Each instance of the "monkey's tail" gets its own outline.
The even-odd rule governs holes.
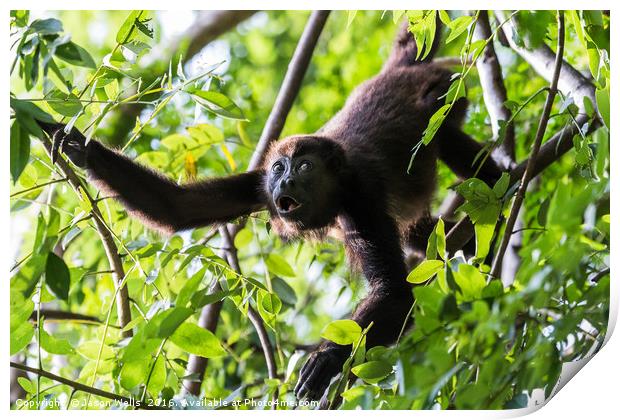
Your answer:
[[[409,21],[405,20],[401,26],[397,34],[392,51],[385,65],[386,68],[401,66],[410,66],[431,61],[436,53],[439,47],[441,28],[441,20],[436,16],[435,33],[433,41],[429,51],[424,58],[417,58],[418,54],[418,50],[415,38],[409,31]],[[425,45],[424,47],[425,51],[429,47]]]

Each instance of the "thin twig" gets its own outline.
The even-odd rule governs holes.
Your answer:
[[[101,321],[98,317],[94,316],[76,313],[61,310],[45,309],[41,309],[40,314],[42,318],[46,321],[53,320],[61,320],[82,321],[86,321],[96,323],[101,323]],[[36,314],[34,311],[29,320],[36,320]]]
[[[113,393],[96,388],[88,386],[78,382],[56,375],[50,372],[11,361],[10,363],[10,367],[23,371],[35,374],[41,377],[45,377],[52,380],[69,386],[76,390],[84,392],[120,402],[137,408],[148,409],[157,409],[160,407],[148,405],[143,405],[138,401],[132,398],[126,397]]]
[[[606,276],[610,274],[610,268],[606,268],[598,273],[589,280],[593,283],[596,283]]]
[[[10,199],[18,195],[24,194],[34,190],[42,188],[46,186],[61,182],[63,182],[67,180],[66,178],[63,178],[59,179],[54,179],[47,182],[45,182],[41,184],[37,184],[31,187],[15,192],[10,195]]]
[[[146,87],[163,74],[167,74],[169,68],[175,69],[181,59],[186,63],[190,60],[207,45],[222,35],[233,29],[241,22],[253,15],[256,11],[234,10],[224,10],[222,11],[202,11],[197,13],[196,17],[186,32],[174,39],[166,46],[157,46],[155,57],[150,54],[148,58],[153,58],[152,64],[142,70],[139,75]],[[127,134],[134,128],[135,122],[145,108],[145,104],[122,104],[117,111],[108,116],[112,118],[109,125],[112,130],[108,140],[117,144],[125,142]],[[153,97],[154,101],[160,98]]]
[[[495,256],[492,266],[491,273],[492,277],[498,277],[502,261],[510,240],[518,215],[519,211],[524,200],[528,185],[534,174],[535,163],[541,146],[548,122],[549,117],[557,91],[558,82],[562,65],[562,60],[564,49],[565,32],[564,25],[564,16],[563,11],[558,11],[558,34],[557,49],[553,76],[538,127],[533,147],[517,193],[513,202],[499,249]]]
[[[125,273],[118,249],[108,228],[105,224],[103,217],[96,203],[82,183],[80,179],[61,155],[57,157],[56,164],[61,170],[69,183],[78,195],[84,195],[91,205],[91,212],[96,229],[100,237],[106,253],[110,266],[113,271],[112,275],[117,289],[121,284],[125,276]],[[131,320],[131,314],[129,302],[128,290],[126,286],[122,286],[117,296],[117,312],[120,325],[124,328]],[[52,155],[52,144],[50,139],[45,136],[41,138],[41,140],[45,149],[50,156]],[[130,337],[133,335],[131,329],[122,332],[124,337]]]
[[[494,48],[493,42],[488,42],[481,57],[477,60],[476,64],[483,93],[484,101],[491,120],[493,135],[496,140],[500,137],[500,121],[503,120],[506,125],[504,137],[502,141],[501,149],[508,158],[513,162],[515,158],[515,136],[514,125],[511,119],[511,113],[505,105],[507,99],[507,92],[504,83],[500,64]],[[481,9],[478,19],[478,23],[475,29],[474,40],[485,40],[492,36],[493,32],[489,23],[488,12]]]
[[[248,317],[256,329],[265,357],[267,365],[269,377],[273,379],[277,377],[277,366],[275,360],[273,347],[270,342],[269,338],[261,317],[251,305],[248,305]],[[226,259],[229,264],[237,273],[241,274],[241,270],[238,258],[237,248],[235,246],[231,235],[227,228],[224,228],[225,231],[222,239],[225,245],[226,251],[224,251]]]

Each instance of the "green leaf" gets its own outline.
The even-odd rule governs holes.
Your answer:
[[[28,10],[12,10],[10,11],[10,15],[14,20],[14,22],[17,27],[23,27],[27,26],[29,19],[30,15]]]
[[[34,302],[30,299],[24,297],[21,293],[13,291],[11,287],[10,300],[10,332],[20,327],[21,324],[27,322],[34,310]]]
[[[495,227],[495,224],[482,223],[479,222],[474,225],[476,244],[476,259],[480,261],[484,259],[488,254],[490,250],[490,245],[493,235]]]
[[[164,358],[160,355],[154,362],[150,378],[148,380],[147,391],[153,396],[157,396],[164,387],[166,379],[167,373]]]
[[[359,365],[352,368],[351,372],[366,382],[371,383],[376,383],[387,376],[392,372],[392,365],[384,361],[370,361]]]
[[[49,252],[47,258],[45,272],[46,274],[45,281],[55,296],[62,300],[67,300],[70,287],[70,273],[68,268],[63,259],[52,252]]]
[[[444,262],[439,260],[425,260],[412,270],[407,277],[407,281],[414,284],[419,284],[425,282],[433,276],[444,267]]]
[[[34,328],[30,322],[24,322],[10,333],[10,354],[11,356],[17,353],[29,344],[34,334]]]
[[[11,290],[17,292],[22,292],[23,296],[27,298],[31,295],[45,269],[47,257],[47,253],[42,254],[36,254],[29,258],[27,262],[22,265],[17,273],[11,278]]]
[[[460,312],[458,308],[455,296],[452,294],[450,294],[443,299],[439,312],[439,318],[444,322],[449,322],[459,318]]]
[[[362,332],[361,328],[354,320],[337,320],[330,323],[324,328],[321,337],[331,341],[337,344],[343,345],[352,344],[358,340]]]
[[[504,289],[501,281],[496,279],[491,281],[488,285],[483,288],[481,295],[482,299],[491,298],[495,298],[500,296],[504,293]]]
[[[25,377],[18,377],[17,380],[19,384],[27,393],[34,394],[36,393],[36,385],[27,378]]]
[[[604,89],[597,89],[595,93],[596,97],[597,105],[599,113],[603,119],[605,123],[606,127],[610,128],[610,87],[608,83]]]
[[[195,140],[201,145],[208,145],[220,143],[224,142],[225,137],[222,131],[218,128],[210,124],[199,124],[194,126],[186,128],[191,137]]]
[[[429,260],[436,260],[438,255],[441,259],[446,259],[446,247],[445,230],[445,226],[443,220],[439,218],[436,225],[431,233],[427,242],[426,257]]]
[[[484,221],[493,221],[498,218],[495,216],[489,218],[483,217],[489,214],[488,211],[490,207],[497,208],[497,215],[499,214],[499,210],[500,204],[499,200],[491,188],[481,180],[475,178],[471,178],[459,184],[456,188],[457,192],[463,196],[467,202],[458,209],[466,212],[470,217],[473,223],[477,223],[479,220],[484,219]]]
[[[493,187],[493,191],[496,196],[498,199],[502,199],[508,189],[510,185],[510,176],[507,172],[503,172],[499,180],[497,181]]]
[[[151,20],[149,19],[144,19],[146,20],[137,19],[135,23],[137,29],[149,38],[153,38],[153,30],[147,23]]]
[[[423,132],[423,136],[421,140],[424,145],[428,145],[432,140],[445,119],[451,107],[451,104],[445,104],[434,113],[429,120],[427,127]]]
[[[278,314],[282,306],[281,301],[278,296],[273,293],[270,293],[261,291],[260,296],[261,296],[260,301],[260,308],[264,311],[270,314]]]
[[[148,374],[148,370],[151,360],[150,356],[145,358],[137,359],[126,362],[123,365],[120,372],[120,385],[125,389],[129,391],[136,387],[140,384],[145,382]]]
[[[72,93],[66,94],[57,89],[54,89],[45,95],[46,103],[56,112],[67,117],[72,117],[79,113],[83,108],[81,103],[77,97]]]
[[[139,330],[131,339],[124,351],[122,359],[124,363],[145,358],[150,359],[152,352],[156,350],[162,341],[160,338],[151,338],[145,334],[146,325],[145,328]]]
[[[162,320],[159,326],[158,335],[161,338],[166,338],[173,334],[181,324],[195,312],[194,308],[176,307]]]
[[[466,89],[466,85],[464,81],[461,77],[458,77],[454,80],[453,80],[446,94],[445,101],[446,104],[450,104],[455,102],[461,98],[465,98],[467,94]]]
[[[32,135],[39,138],[45,135],[36,122],[35,119],[46,122],[53,123],[54,121],[52,117],[31,102],[27,101],[23,101],[13,97],[10,97],[10,107],[14,110],[17,121],[22,127]]]
[[[55,55],[64,61],[74,65],[93,69],[97,67],[93,59],[89,53],[83,48],[71,41],[66,43],[58,46],[55,51]]]
[[[49,18],[47,19],[37,19],[33,21],[30,25],[30,30],[38,33],[42,35],[50,35],[58,33],[63,31],[62,23],[58,20],[53,18]]]
[[[357,10],[349,10],[348,13],[347,19],[347,23],[346,27],[349,28],[354,19],[357,14]]]
[[[13,183],[16,183],[27,164],[30,156],[30,142],[28,134],[21,126],[17,120],[11,127],[10,134],[10,170],[13,181]]]
[[[191,299],[191,308],[198,309],[209,304],[223,300],[227,296],[231,294],[232,290],[221,290],[211,294],[205,294],[209,289],[203,289],[203,291],[198,293],[194,294]]]
[[[77,380],[81,382],[85,382],[92,379],[93,375],[98,374],[104,375],[111,373],[114,368],[116,364],[116,360],[100,360],[98,364],[96,360],[90,360],[84,365]]]
[[[48,333],[41,327],[40,334],[40,339],[41,347],[49,353],[63,355],[68,354],[72,354],[75,352],[73,347],[67,340],[63,339],[56,338]]]
[[[111,347],[105,344],[101,348],[101,342],[97,341],[88,341],[79,345],[76,349],[77,352],[84,357],[91,360],[96,361],[98,358],[101,349],[101,355],[100,360],[112,359],[116,357],[115,353]]]
[[[294,277],[297,275],[293,269],[283,257],[277,254],[271,253],[265,261],[267,267],[271,273],[284,277]]]
[[[544,44],[548,32],[555,20],[554,13],[547,10],[541,10],[533,11],[524,10],[517,12],[513,19],[517,22],[518,32],[525,39],[525,46],[529,49],[534,49]]]
[[[200,285],[205,275],[206,270],[206,266],[197,272],[184,284],[179,293],[175,301],[176,307],[185,307],[190,302],[191,298],[196,291]]]
[[[450,31],[450,35],[446,38],[445,43],[447,44],[459,37],[462,33],[466,31],[473,21],[475,16],[460,16],[453,20],[447,25]]]
[[[540,226],[546,226],[547,222],[547,217],[551,201],[550,197],[547,197],[540,206],[538,211],[537,214],[537,222],[538,222]]]
[[[450,17],[446,11],[444,10],[439,10],[439,16],[442,23],[447,26],[448,25],[449,25],[451,21]]]
[[[194,324],[186,322],[179,327],[170,338],[173,343],[182,349],[190,353],[207,358],[219,357],[226,354],[217,337],[209,331]]]
[[[224,118],[239,120],[246,120],[246,119],[241,110],[233,101],[223,94],[218,92],[193,89],[188,91],[195,101],[204,108],[213,113]]]
[[[138,18],[142,15],[143,11],[141,10],[133,10],[129,15],[124,22],[117,33],[116,38],[116,42],[121,45],[125,44],[131,41],[135,36],[135,23]]]
[[[414,36],[417,48],[417,54],[416,59],[423,59],[427,57],[431,50],[435,35],[436,29],[436,11],[432,10],[428,10],[424,11],[420,10],[410,10],[406,12],[409,19],[409,30]]]
[[[291,306],[295,306],[297,302],[297,297],[295,291],[286,281],[279,277],[274,277],[271,282],[272,284],[273,290],[283,302]]]
[[[474,409],[482,407],[483,401],[488,398],[490,391],[488,385],[481,383],[467,383],[457,389],[455,397],[455,404],[457,409]]]
[[[481,298],[482,290],[486,287],[486,282],[484,277],[475,266],[466,264],[462,264],[458,266],[458,271],[454,272],[455,281],[459,286],[461,290],[461,293],[459,293],[464,301],[470,301]]]
[[[275,328],[274,322],[275,322],[277,314],[279,313],[282,307],[282,303],[278,296],[273,293],[271,293],[260,290],[258,296],[258,310],[261,316],[265,321],[271,328]]]

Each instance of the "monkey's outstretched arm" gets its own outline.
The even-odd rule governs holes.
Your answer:
[[[64,125],[39,123],[41,127],[55,143],[61,142],[63,151],[74,164],[85,169],[91,182],[107,194],[112,195],[122,203],[131,214],[139,218],[151,227],[170,233],[175,231],[227,221],[261,209],[265,207],[265,200],[262,193],[263,171],[254,171],[222,178],[216,178],[184,185],[179,185],[164,176],[136,163],[119,153],[109,149],[96,141],[90,141],[86,146],[84,135],[74,128],[69,134],[64,134]]]
[[[407,315],[413,303],[412,286],[406,282],[407,274],[396,224],[384,211],[368,211],[369,204],[358,214],[341,217],[340,221],[345,235],[345,243],[349,256],[359,264],[370,285],[368,296],[359,304],[352,317],[363,329],[373,323],[366,337],[366,348],[394,343],[407,320]],[[307,397],[315,400],[321,397],[333,376],[339,373],[344,362],[351,352],[351,345],[344,346],[329,342],[323,342],[317,351],[312,354],[300,372],[300,376],[295,391],[298,397]]]

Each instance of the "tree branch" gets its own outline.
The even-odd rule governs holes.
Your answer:
[[[259,167],[269,144],[278,138],[283,128],[294,101],[297,96],[314,50],[330,11],[314,11],[310,17],[291,60],[274,105],[261,134],[259,141],[249,164],[248,170],[253,170]]]
[[[301,82],[307,70],[313,52],[330,11],[314,11],[310,17],[301,36],[288,68],[273,108],[264,127],[260,138],[247,170],[252,170],[259,167],[270,142],[276,140],[280,135],[289,112],[301,86]],[[198,324],[200,326],[214,332],[217,326],[222,305],[222,301],[203,307]],[[186,375],[203,378],[207,365],[207,359],[194,355],[190,355]],[[194,395],[199,395],[202,379],[198,381],[186,381],[184,385],[184,392]],[[240,229],[239,225],[230,224],[219,229],[220,235],[224,239],[228,234],[234,240],[235,235]],[[273,369],[270,364],[269,358],[266,353],[268,369]],[[213,292],[219,290],[219,284],[215,283]]]
[[[591,282],[594,283],[598,283],[601,279],[610,274],[610,268],[607,268],[599,272],[590,279]]]
[[[533,176],[538,175],[553,163],[558,160],[573,147],[572,139],[576,135],[583,129],[586,123],[589,123],[590,118],[585,115],[579,115],[576,119],[574,123],[564,128],[552,137],[541,147],[533,166]],[[474,235],[473,223],[466,216],[454,226],[446,236],[446,244],[448,252],[453,253],[462,248]],[[510,174],[510,184],[513,185],[522,177],[528,164],[530,163],[530,158],[514,167]],[[589,126],[590,130],[597,129],[600,125],[596,120]]]
[[[565,32],[564,25],[564,16],[563,11],[558,11],[558,33],[557,50],[555,60],[554,71],[550,87],[544,106],[536,134],[532,151],[525,170],[517,193],[514,199],[499,248],[494,258],[490,274],[491,277],[499,277],[502,261],[510,240],[518,215],[519,211],[524,200],[528,185],[534,174],[534,169],[537,158],[548,123],[549,118],[553,104],[557,91],[559,77],[562,66],[564,47]]]
[[[187,62],[204,48],[208,44],[240,23],[255,14],[256,10],[215,10],[211,11],[200,11],[197,16],[193,25],[183,34],[183,38],[171,47],[171,50],[178,54],[179,50],[183,51],[183,48],[179,48],[183,42],[182,39],[189,39],[183,55],[184,61]]]
[[[564,128],[541,146],[534,164],[533,176],[540,173],[570,150],[573,146],[572,140],[588,123],[588,130],[591,132],[600,126],[600,121],[596,119],[592,121],[585,113],[580,113],[571,125]],[[583,107],[583,97],[589,97],[595,105],[594,85],[566,62],[562,60],[562,67],[558,83],[558,89],[566,93],[570,92],[576,103]],[[554,55],[546,44],[534,50],[527,50],[516,45],[512,39],[512,32],[516,30],[513,20],[502,27],[505,32],[504,40],[534,68],[543,77],[550,81],[551,77],[547,71],[549,55]],[[454,226],[446,237],[448,251],[453,253],[462,248],[474,235],[473,225],[467,216]],[[530,161],[529,159],[514,167],[511,171],[511,186],[522,177]],[[495,15],[502,21],[506,19],[504,11],[494,11]]]
[[[493,156],[501,163],[504,168],[511,168],[516,160],[515,147],[515,129],[511,111],[504,105],[508,99],[502,73],[502,69],[496,54],[493,41],[487,43],[482,55],[476,62],[486,108],[490,116],[494,140],[501,143]],[[520,263],[519,252],[523,234],[519,233],[512,236],[505,256],[505,260],[502,266],[502,278],[505,284],[511,284],[515,276]],[[493,34],[490,25],[488,11],[482,9],[479,13],[474,35],[474,40],[485,40],[491,38]],[[502,120],[506,125],[502,133],[501,124]],[[517,224],[522,223],[519,218]]]
[[[75,313],[67,311],[51,309],[40,309],[40,316],[46,320],[64,320],[83,321],[101,324],[102,323],[100,319],[94,316]],[[30,321],[36,321],[37,316],[35,311],[30,317]]]
[[[103,245],[112,271],[112,275],[117,289],[116,297],[117,313],[119,319],[119,323],[122,329],[131,321],[131,312],[129,304],[129,298],[127,286],[123,284],[125,274],[122,262],[118,252],[118,249],[98,207],[96,202],[90,195],[88,191],[84,188],[80,179],[62,156],[58,156],[56,160],[56,164],[64,174],[69,183],[79,196],[83,190],[85,196],[91,205],[91,212],[95,226]],[[51,140],[44,135],[41,139],[43,145],[50,157],[52,156],[52,145]],[[122,332],[123,337],[131,337],[132,333],[131,329]]]
[[[248,317],[256,329],[265,357],[267,365],[269,377],[273,379],[277,377],[277,366],[275,360],[274,351],[261,317],[251,305],[248,305]],[[241,270],[238,258],[237,248],[235,247],[233,239],[227,227],[224,227],[223,244],[225,249],[226,259],[229,264],[237,273],[241,274]]]
[[[511,113],[504,104],[507,100],[507,94],[502,75],[501,67],[494,49],[493,42],[487,43],[483,53],[476,63],[483,92],[483,96],[486,107],[490,117],[494,139],[498,139],[500,135],[500,119],[507,123],[503,140],[500,149],[513,163],[515,159],[515,134],[514,125],[511,121]],[[487,11],[481,10],[479,13],[478,20],[475,28],[474,41],[488,39],[492,36],[492,32]]]
[[[147,86],[159,76],[166,73],[169,67],[176,68],[180,57],[186,62],[192,58],[211,42],[227,32],[246,19],[253,15],[256,11],[238,10],[223,10],[221,11],[200,11],[189,29],[180,36],[174,39],[168,47],[159,48],[165,52],[158,55],[153,61],[141,74],[143,78],[143,86]],[[145,104],[140,103],[122,104],[112,116],[112,120],[109,125],[113,131],[107,139],[112,144],[120,144],[124,142],[128,133],[133,129],[136,119],[145,108]]]
[[[530,49],[517,45],[512,35],[518,32],[517,21],[513,18],[503,26],[502,29],[511,48],[515,51],[534,68],[537,73],[550,82],[553,77],[555,65],[555,54],[545,43],[534,49]],[[577,105],[583,110],[583,103],[584,97],[588,97],[593,105],[596,106],[596,102],[594,88],[589,79],[584,76],[565,61],[561,61],[561,76],[558,82],[558,90],[572,97]],[[505,11],[496,11],[494,12],[503,22],[507,17]]]
[[[78,391],[84,392],[120,402],[137,408],[148,409],[159,409],[160,407],[142,404],[137,400],[85,385],[81,383],[59,376],[41,369],[39,369],[11,361],[9,366],[14,369],[35,374],[69,386]]]

